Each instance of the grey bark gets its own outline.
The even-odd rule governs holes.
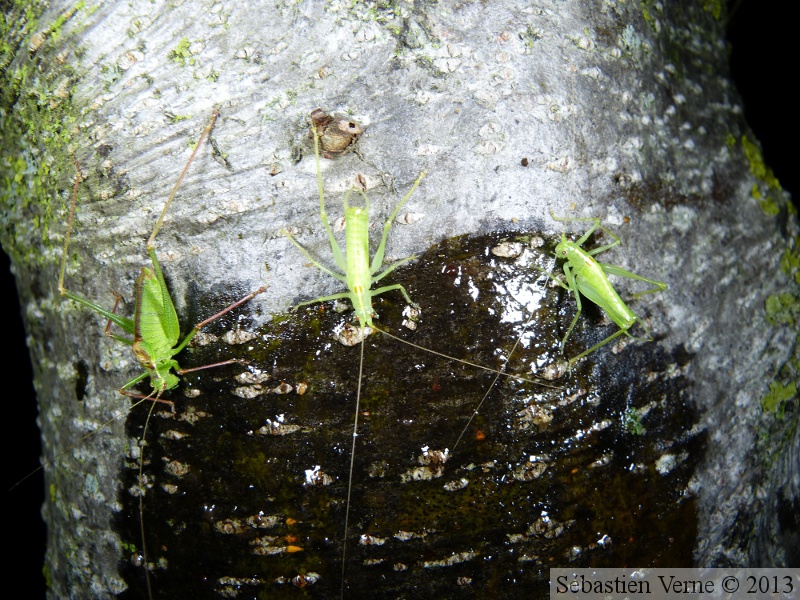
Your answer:
[[[130,350],[101,335],[105,323],[83,307],[59,300],[56,282],[74,155],[83,173],[68,287],[101,304],[111,303],[110,288],[131,297],[139,267],[148,263],[143,242],[214,106],[221,107],[210,147],[200,149],[157,240],[158,253],[184,326],[263,284],[270,288],[244,311],[254,330],[298,301],[342,291],[338,282],[311,267],[279,231],[291,226],[311,253],[333,263],[319,216],[313,150],[308,137],[308,115],[316,108],[348,114],[366,129],[355,151],[323,165],[323,176],[331,219],[341,216],[340,198],[358,172],[366,178],[374,223],[381,223],[424,168],[428,175],[402,212],[422,219],[391,229],[386,258],[404,258],[452,236],[503,231],[539,232],[553,237],[565,230],[550,214],[598,217],[624,239],[607,262],[668,283],[670,289],[636,304],[673,368],[636,365],[644,372],[686,379],[681,398],[700,414],[694,430],[707,433],[685,493],[697,498],[697,535],[691,560],[700,565],[786,566],[798,526],[777,516],[797,509],[799,480],[797,410],[779,422],[760,405],[772,382],[785,386],[797,373],[786,367],[797,354],[796,322],[770,325],[765,307],[768,297],[798,290],[780,264],[784,252],[796,252],[797,220],[782,191],[773,188],[741,141],[748,133],[737,94],[728,77],[722,21],[695,2],[643,9],[639,4],[598,2],[384,3],[108,3],[79,9],[53,34],[34,39],[69,8],[67,3],[53,1],[29,33],[6,71],[41,69],[23,91],[75,117],[68,144],[26,154],[31,162],[51,164],[59,185],[47,191],[56,209],[23,207],[22,196],[6,197],[2,243],[11,256],[27,323],[46,457],[67,450],[46,468],[57,495],[43,510],[50,529],[47,560],[52,580],[51,597],[108,597],[129,586],[118,573],[123,541],[109,525],[124,508],[120,463],[139,443],[120,420],[105,423],[130,405],[114,390],[139,371]],[[30,226],[30,210],[39,211],[40,227]]]

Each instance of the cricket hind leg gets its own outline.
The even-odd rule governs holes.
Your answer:
[[[568,286],[563,286],[567,289],[572,292],[576,302],[576,313],[563,339],[562,340],[560,353],[563,355],[567,342],[582,312],[582,306],[576,280],[569,266],[566,263],[563,268],[568,282]],[[574,360],[570,359],[569,364],[571,365]]]
[[[398,204],[384,224],[381,241],[377,249],[370,266],[370,273],[376,273],[383,261],[389,231],[394,220],[402,207],[408,200],[426,175],[426,171],[423,170],[420,174],[410,190]],[[417,257],[413,256],[396,263],[388,268],[374,279],[373,282],[383,277],[400,264]],[[366,199],[366,194],[361,193]]]
[[[130,407],[133,408],[145,401],[150,401],[154,403],[162,403],[170,406],[170,409],[174,416],[176,412],[174,402],[160,398],[160,394],[155,394],[144,395],[129,391],[126,388],[137,383],[143,379],[143,377],[137,377],[127,383],[122,387],[117,390],[120,394],[131,398],[141,400]],[[146,371],[143,376],[146,377],[149,375]]]
[[[178,346],[171,351],[171,356],[175,356],[184,349],[195,335],[206,325],[223,316],[232,310],[251,300],[256,296],[266,291],[266,285],[261,287],[235,302],[208,318],[196,324],[192,330],[185,337]],[[221,364],[229,364],[226,361]],[[208,365],[209,367],[218,365]]]
[[[316,124],[312,124],[312,128],[314,143],[316,166],[316,174],[318,189],[320,213],[320,217],[328,236],[329,242],[337,267],[342,271],[346,271],[346,258],[334,235],[325,209],[323,184],[321,172],[319,146],[319,134]],[[284,234],[302,251],[304,255],[314,263],[317,267],[333,276],[341,281],[346,282],[342,275],[337,274],[320,265],[304,248],[297,243],[289,233],[284,230]],[[343,203],[346,208],[351,189],[345,196]]]
[[[666,283],[656,280],[643,277],[621,268],[613,265],[602,263],[598,263],[599,265],[605,273],[617,276],[642,281],[655,287],[633,294],[633,298],[639,298],[642,296],[659,292],[666,290],[668,287]]]
[[[575,356],[569,359],[568,360],[568,365],[570,369],[575,362],[607,344],[623,334],[628,335],[628,337],[639,340],[641,338],[636,338],[628,333],[628,329],[624,329],[620,328],[617,332],[609,336],[597,344]],[[650,341],[648,340],[640,340],[643,341]],[[563,351],[563,345],[562,347],[562,353]]]
[[[261,286],[261,287],[223,309],[217,313],[195,325],[194,330],[198,331],[207,324],[219,318],[234,309],[251,300],[256,296],[266,291],[266,286]]]
[[[348,284],[345,276],[330,269],[323,265],[308,252],[303,246],[298,243],[287,229],[283,229],[282,232],[300,251],[312,264],[322,271],[328,274],[343,283]],[[340,269],[345,270],[346,267],[339,266]],[[338,264],[338,258],[337,260],[337,266]]]
[[[352,301],[352,294],[349,292],[342,292],[334,294],[313,299],[312,300],[304,301],[290,307],[289,310],[294,311],[303,306],[329,301],[346,299]]]
[[[398,267],[408,262],[416,259],[418,255],[413,255],[408,257],[401,259],[389,266],[383,271],[376,276],[372,277],[372,283],[376,283],[378,281],[382,279],[393,271]],[[377,295],[375,291],[372,295]],[[372,274],[376,271],[371,271]]]
[[[668,285],[664,282],[644,277],[631,272],[616,266],[602,263],[598,263],[605,273],[621,277],[632,279],[646,283],[653,286],[653,287],[643,291],[635,293],[632,296],[637,299],[643,296],[660,292],[668,289]],[[640,323],[646,334],[641,337],[634,336],[630,334],[628,329],[624,330],[628,336],[635,340],[644,342],[653,341],[652,335],[644,320],[637,316],[636,321]]]
[[[636,320],[628,327],[620,329],[597,344],[585,351],[568,360],[568,364],[570,368],[575,362],[612,341],[623,334],[635,341],[644,342],[649,342],[654,340],[649,329],[646,324],[641,318],[637,316]],[[630,333],[630,329],[636,322],[640,323],[646,334],[641,337],[635,336]]]
[[[121,294],[120,294],[114,290],[111,290],[113,295],[115,296],[115,302],[111,312],[115,314],[123,298]],[[104,334],[109,337],[116,338],[110,331],[113,321],[110,317],[107,321],[106,326],[104,330]]]
[[[412,301],[409,295],[405,289],[401,284],[391,284],[393,285],[384,286],[370,292],[371,296],[377,296],[390,291],[399,290],[402,294],[405,300],[411,305],[418,308],[418,305]]]
[[[635,341],[644,342],[654,341],[652,335],[648,327],[641,317],[636,316],[636,319],[626,327],[620,327],[620,329],[597,344],[575,356],[567,360],[570,368],[575,362],[612,341],[623,334]],[[641,293],[640,295],[661,291],[666,288],[666,284],[653,280],[643,278],[617,267],[611,267],[610,271],[605,269],[603,270],[612,274],[626,276],[621,273],[627,273],[635,279],[645,281],[649,283],[664,285]],[[638,321],[644,330],[644,336],[636,336],[631,334],[630,330]],[[575,295],[579,311],[570,328],[569,334],[571,329],[580,313],[580,304],[579,295],[577,292]],[[564,347],[562,343],[562,352]]]
[[[568,264],[565,264],[563,268],[569,285],[561,285],[566,289],[572,292],[576,303],[576,311],[574,316],[561,343],[560,355],[564,354],[567,342],[582,313],[581,295],[579,291],[577,281]],[[572,365],[580,359],[598,349],[611,341],[620,335],[627,334],[627,329],[620,328],[620,330],[609,336],[597,344],[575,356],[567,359],[567,371],[571,370]]]

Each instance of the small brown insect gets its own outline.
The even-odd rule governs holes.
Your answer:
[[[347,117],[327,114],[321,109],[316,109],[311,114],[312,126],[317,128],[320,140],[320,152],[324,158],[330,159],[335,156],[344,154],[350,151],[355,143],[363,132],[363,128],[355,121]]]

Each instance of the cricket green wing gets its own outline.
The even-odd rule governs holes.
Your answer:
[[[177,343],[180,331],[177,315],[154,251],[150,251],[153,264],[153,271],[143,267],[136,283],[137,299],[134,318],[135,330],[134,350],[141,365],[150,370],[158,370],[172,362],[173,348]],[[154,387],[169,389],[174,386],[156,386],[154,381]]]
[[[575,277],[579,291],[588,299],[605,310],[613,322],[623,329],[629,329],[638,318],[620,297],[607,278],[587,278],[580,271]]]

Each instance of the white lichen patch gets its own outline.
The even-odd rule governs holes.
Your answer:
[[[516,414],[519,419],[517,430],[524,431],[536,426],[540,430],[544,430],[553,419],[552,412],[548,407],[532,403]]]
[[[656,461],[655,465],[656,471],[662,475],[666,475],[687,458],[687,454],[683,453],[677,456],[668,453],[663,455]]]
[[[191,346],[196,346],[200,347],[208,345],[218,341],[218,337],[212,334],[207,333],[200,330],[193,338],[190,343]]]
[[[465,488],[469,485],[469,480],[465,478],[459,478],[461,479],[452,480],[444,485],[443,487],[446,491],[451,492],[458,491]]]
[[[180,413],[177,420],[186,422],[190,424],[194,424],[201,419],[211,417],[211,413],[199,410],[191,406],[189,406],[184,412]]]
[[[514,479],[521,482],[529,482],[534,480],[541,476],[545,472],[548,467],[548,463],[542,457],[530,456],[527,460],[519,465],[513,472]]]
[[[269,380],[272,377],[267,373],[255,368],[252,368],[237,375],[233,378],[238,382],[247,385],[260,384]]]
[[[224,598],[236,598],[242,591],[242,586],[258,586],[262,585],[266,582],[256,577],[245,578],[239,577],[225,576],[217,579],[217,586],[214,590],[218,595]]]
[[[589,466],[591,468],[598,468],[607,466],[610,464],[613,457],[613,453],[606,453],[599,458],[592,462]]]
[[[254,47],[248,44],[239,48],[234,54],[234,58],[239,59],[247,60],[254,55],[255,51]]]
[[[444,473],[444,468],[441,464],[434,466],[430,466],[418,467],[407,471],[401,474],[400,479],[401,483],[407,483],[411,481],[429,481],[441,477]]]
[[[379,462],[374,462],[369,465],[367,473],[370,478],[381,478],[385,477],[387,473],[389,468],[389,464],[384,461],[377,461]]]
[[[379,537],[368,534],[362,534],[359,539],[359,543],[365,546],[372,545],[377,546],[381,546],[385,544],[387,540],[384,538]]]
[[[284,521],[283,517],[276,515],[264,515],[263,513],[249,516],[243,519],[235,517],[227,518],[214,522],[214,529],[223,534],[230,535],[237,534],[256,529],[268,529],[273,528],[280,524]]]
[[[189,465],[176,460],[171,460],[165,459],[166,463],[164,468],[166,473],[175,477],[181,478],[182,477],[189,473],[190,469]]]
[[[255,431],[255,434],[260,435],[275,435],[280,436],[292,434],[304,429],[301,426],[284,422],[285,416],[282,414],[277,416],[275,420],[267,419],[265,425]]]
[[[462,65],[462,61],[456,58],[446,57],[441,58],[436,58],[433,62],[434,67],[443,73],[449,74],[455,72]]]
[[[523,244],[520,242],[508,241],[504,241],[491,248],[491,253],[495,256],[503,258],[517,258],[523,253]]]
[[[563,377],[569,370],[569,362],[564,359],[558,359],[546,365],[542,370],[537,372],[540,377],[547,380],[552,381]]]
[[[311,469],[304,470],[305,478],[304,485],[321,487],[328,486],[335,482],[335,478],[322,470],[320,465],[316,465]]]
[[[355,40],[360,43],[369,42],[373,41],[376,37],[377,34],[375,29],[370,25],[363,25],[355,34]]]
[[[552,161],[547,162],[545,165],[545,169],[560,173],[566,173],[570,170],[572,163],[572,159],[568,156],[564,156]]]
[[[284,395],[289,393],[294,390],[293,386],[285,382],[281,382],[277,387],[271,389],[270,392],[274,394],[280,395]]]
[[[404,225],[409,225],[421,221],[425,217],[425,213],[413,213],[407,212],[398,216],[394,221],[398,223]]]
[[[446,447],[444,450],[431,450],[427,445],[421,449],[422,453],[417,457],[418,463],[424,466],[429,465],[441,465],[447,462],[449,455],[449,451]]]
[[[498,94],[492,90],[483,88],[481,88],[475,91],[474,96],[475,101],[480,105],[486,108],[493,109],[499,100]]]
[[[394,534],[394,538],[402,542],[409,541],[415,539],[423,539],[427,537],[430,533],[434,533],[435,531],[422,530],[421,532],[413,532],[405,531],[401,530]]]
[[[544,515],[532,523],[525,534],[530,537],[543,537],[547,539],[553,539],[561,536],[565,530],[569,528],[574,523],[574,519],[564,522],[558,522],[545,515]]]
[[[315,572],[310,572],[305,573],[297,575],[291,579],[292,585],[301,589],[315,584],[321,579],[321,575]]]
[[[232,535],[236,533],[240,533],[245,530],[240,520],[238,519],[223,519],[214,523],[214,529],[225,535]]]
[[[427,90],[419,90],[414,97],[414,99],[418,104],[423,105],[428,104],[432,102],[441,95],[439,94],[434,94]]]
[[[271,556],[281,554],[287,551],[280,538],[271,536],[264,536],[255,538],[249,542],[252,554],[263,556]]]
[[[332,336],[343,345],[350,347],[355,346],[375,331],[369,327],[364,328],[347,323],[346,322],[343,326],[335,328]]]
[[[257,337],[256,334],[245,330],[237,329],[228,331],[223,335],[223,340],[230,345],[239,345],[247,343]]]
[[[243,386],[239,386],[233,389],[231,393],[236,396],[245,399],[252,399],[268,392],[269,391],[266,387],[256,384],[257,385]]]
[[[477,553],[473,551],[465,551],[463,552],[455,553],[449,557],[443,559],[432,561],[427,561],[423,562],[423,568],[436,568],[447,567],[462,563],[474,559],[477,555]]]
[[[144,59],[144,55],[141,51],[135,50],[131,50],[122,54],[117,61],[117,67],[122,71],[126,71]]]

